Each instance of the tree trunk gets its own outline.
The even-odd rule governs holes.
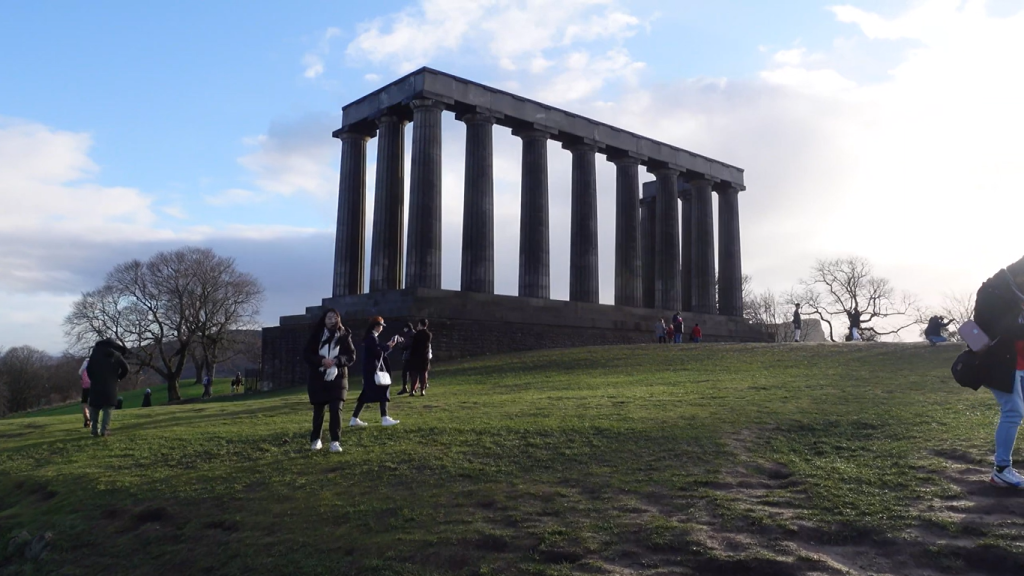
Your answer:
[[[195,371],[195,385],[200,385],[202,382],[204,362],[195,354],[190,355]]]
[[[167,380],[168,402],[173,402],[180,401],[181,399],[179,388],[179,380],[176,378]]]
[[[213,362],[207,357],[204,363],[206,375],[209,376],[212,386],[213,379],[215,378],[216,368],[217,364]]]

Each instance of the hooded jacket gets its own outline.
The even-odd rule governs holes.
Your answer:
[[[1009,272],[1002,270],[983,284],[977,293],[975,311],[975,322],[994,343],[982,353],[980,358],[981,380],[986,387],[1006,393],[1013,393],[1017,362],[1016,342],[1024,340],[1024,325],[1021,321],[1023,311],[1021,306],[1022,300],[1019,289],[1015,284]]]
[[[89,397],[89,405],[96,408],[111,407],[116,406],[118,397],[117,390],[117,383],[129,374],[129,368],[123,356],[128,351],[112,339],[107,338],[96,343],[92,350],[87,367],[87,374],[91,383],[91,389]]]

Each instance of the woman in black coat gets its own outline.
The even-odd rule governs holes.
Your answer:
[[[331,452],[341,452],[340,442],[341,408],[347,398],[348,384],[348,367],[355,362],[356,353],[351,337],[351,331],[342,325],[340,314],[331,307],[323,313],[318,322],[314,324],[303,351],[303,357],[309,368],[307,386],[308,397],[313,409],[312,431],[310,438],[312,451],[322,449],[321,438],[325,407],[329,407],[330,414],[329,427]]]
[[[430,366],[432,336],[428,329],[429,324],[427,319],[420,319],[418,323],[409,348],[409,368],[412,383],[410,396],[414,396],[418,385],[420,389],[421,396],[425,396],[425,392],[427,385],[427,379]]]
[[[111,412],[118,402],[117,383],[128,375],[129,369],[123,355],[127,353],[125,347],[119,344],[112,339],[107,338],[97,342],[93,347],[86,370],[90,383],[89,405],[91,425],[91,432],[93,436],[109,436]],[[102,413],[102,422],[100,422],[100,413]]]
[[[980,356],[980,366],[983,377],[983,384],[991,390],[1000,406],[1000,419],[996,429],[994,468],[990,481],[995,486],[1024,489],[1024,478],[1013,469],[1011,457],[1018,430],[1024,418],[1024,340],[1024,258],[998,273],[982,285],[976,297],[975,322],[993,342]]]
[[[368,425],[358,418],[365,404],[372,403],[379,403],[382,426],[392,426],[400,422],[388,416],[389,391],[391,386],[381,386],[375,383],[375,375],[378,371],[390,373],[390,366],[387,356],[394,346],[402,342],[402,338],[396,335],[387,344],[380,344],[377,337],[385,325],[382,317],[377,316],[370,319],[370,324],[366,331],[363,342],[364,347],[363,362],[363,386],[349,426],[356,427],[364,427]]]

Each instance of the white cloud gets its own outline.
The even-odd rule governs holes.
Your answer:
[[[380,75],[373,73],[369,73],[364,76],[364,80],[368,81],[369,82],[376,82],[380,81],[381,77]]]
[[[621,43],[642,28],[641,20],[628,12],[615,0],[420,0],[416,7],[362,24],[357,37],[348,45],[347,54],[351,60],[389,66],[402,74],[429,63],[439,56],[460,51],[480,56],[504,71],[524,70],[535,76],[550,75],[536,80],[537,85],[550,80],[567,87],[559,101],[586,97],[612,80],[630,80],[643,63],[633,61]],[[586,46],[597,43],[604,44],[596,53]]]
[[[301,192],[323,197],[336,193],[337,180],[336,163],[340,148],[339,142],[331,137],[331,132],[340,125],[340,118],[330,114],[312,114],[288,121],[272,123],[266,134],[248,138],[243,141],[256,150],[239,158],[239,163],[253,173],[255,183],[261,190],[277,194],[290,195]]]
[[[305,54],[302,59],[302,64],[304,68],[304,77],[311,79],[315,79],[324,73],[324,58],[330,54],[330,40],[341,33],[340,29],[335,27],[329,27],[321,36],[316,47]]]
[[[245,189],[234,188],[223,191],[217,194],[204,196],[204,201],[208,204],[221,207],[227,206],[248,204],[261,200],[260,196],[254,192]]]

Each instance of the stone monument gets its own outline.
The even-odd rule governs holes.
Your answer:
[[[263,329],[263,380],[273,388],[304,383],[301,348],[311,323],[323,306],[335,306],[359,337],[368,317],[381,314],[393,328],[407,320],[426,316],[435,335],[434,354],[438,359],[554,347],[652,342],[654,321],[682,310],[687,327],[699,322],[706,341],[766,341],[767,334],[743,321],[738,193],[744,189],[743,169],[532,100],[428,68],[422,68],[343,107],[342,127],[332,134],[341,141],[341,162],[332,295],[300,315],[281,317],[280,326]],[[497,124],[522,140],[521,206],[518,296],[494,295],[493,130]],[[467,127],[460,291],[441,290],[442,116],[449,111]],[[550,299],[550,239],[547,140],[556,140],[572,155],[570,240],[569,301]],[[600,154],[616,166],[615,266],[614,305],[599,305],[596,155]],[[376,137],[377,157],[369,267],[366,279],[366,156],[368,142]],[[408,224],[404,212],[405,126],[413,123]],[[713,197],[718,196],[718,251],[716,260]],[[640,188],[640,166],[656,179]]]

